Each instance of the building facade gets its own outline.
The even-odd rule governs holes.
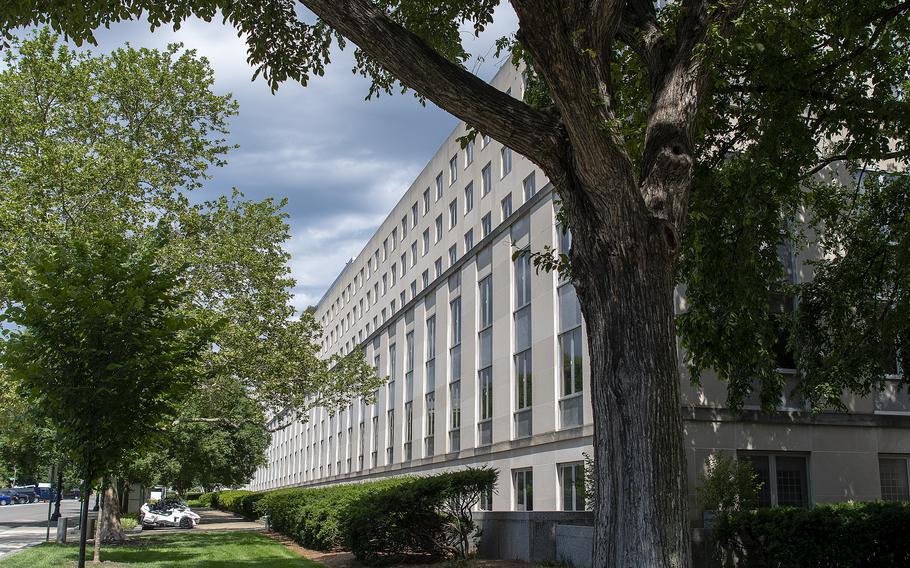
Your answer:
[[[498,491],[482,499],[482,511],[579,511],[585,508],[583,490],[584,454],[591,454],[593,430],[585,331],[574,289],[553,273],[536,272],[520,250],[567,249],[571,239],[556,223],[558,201],[539,167],[494,140],[479,136],[462,149],[459,139],[466,131],[461,124],[446,140],[359,255],[349,262],[315,310],[324,330],[322,355],[346,354],[359,345],[387,382],[377,393],[375,404],[357,403],[339,410],[313,409],[305,422],[296,422],[274,434],[266,466],[259,469],[248,488],[256,490],[350,482],[487,464],[500,471]],[[777,414],[762,414],[754,404],[736,412],[727,409],[725,385],[709,374],[693,387],[682,369],[690,509],[694,528],[701,522],[695,490],[707,457],[720,450],[751,461],[765,482],[761,493],[762,504],[804,506],[842,500],[908,499],[910,495],[910,398],[893,383],[885,392],[866,397],[845,396],[850,412],[809,414],[801,401],[785,397]],[[520,98],[523,89],[520,73],[506,65],[491,82]],[[810,251],[800,256],[783,251],[793,279],[811,278]],[[794,374],[783,359],[781,373]],[[678,309],[685,309],[683,295],[678,295]]]

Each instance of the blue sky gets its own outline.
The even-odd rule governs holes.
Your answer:
[[[135,47],[160,47],[178,41],[209,59],[215,73],[217,93],[231,92],[240,105],[240,114],[231,121],[231,142],[241,146],[228,155],[228,166],[217,170],[195,199],[207,199],[228,193],[233,185],[251,198],[287,197],[292,237],[288,244],[293,275],[296,279],[295,304],[299,309],[317,301],[350,257],[356,255],[458,121],[430,103],[424,108],[411,95],[384,96],[377,100],[365,101],[368,85],[364,79],[351,73],[354,51],[336,52],[325,76],[316,78],[306,87],[286,83],[274,96],[261,78],[251,82],[253,71],[247,64],[245,46],[233,29],[217,22],[190,21],[177,32],[165,28],[150,32],[144,22],[125,22],[97,32],[98,51],[110,51],[128,42]],[[494,22],[478,39],[465,30],[465,44],[474,57],[468,64],[483,78],[490,79],[503,61],[494,58],[493,44],[498,37],[512,33],[517,26],[516,17],[506,2],[498,8]]]

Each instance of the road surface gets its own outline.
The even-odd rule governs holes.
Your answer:
[[[26,546],[44,541],[46,534],[46,523],[48,507],[47,503],[36,503],[15,505],[0,506],[0,558],[10,553]],[[78,516],[79,506],[79,501],[68,499],[61,501],[61,515],[66,516]],[[55,539],[56,531],[56,524],[52,523],[50,534],[51,541]]]

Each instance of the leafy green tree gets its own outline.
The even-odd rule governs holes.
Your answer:
[[[372,80],[371,96],[404,86],[536,162],[552,181],[562,204],[561,219],[572,231],[572,249],[565,259],[546,249],[534,255],[538,266],[566,271],[577,288],[589,336],[596,464],[594,565],[688,566],[689,554],[677,331],[693,378],[709,367],[727,382],[734,407],[757,385],[766,408],[772,408],[784,387],[774,357],[792,347],[803,378],[802,392],[817,410],[837,405],[842,391],[871,392],[885,380],[884,353],[908,366],[907,209],[907,174],[860,183],[842,173],[908,165],[910,4],[896,0],[854,0],[838,3],[815,0],[615,0],[511,0],[520,29],[503,43],[526,68],[525,101],[498,91],[467,71],[461,28],[467,26],[478,32],[491,22],[498,1],[328,0],[174,0],[88,1],[73,10],[71,2],[52,0],[36,4],[14,3],[0,10],[3,29],[44,21],[77,40],[91,40],[94,28],[127,18],[145,18],[153,27],[180,23],[191,16],[224,19],[244,35],[249,60],[275,89],[287,79],[306,83],[329,63],[332,44],[356,43],[356,70]],[[788,245],[822,252],[813,270],[822,277],[814,284],[793,283],[777,250]],[[678,284],[685,284],[684,312],[676,319],[674,294]],[[864,298],[858,310],[845,310],[856,296]],[[769,318],[769,298],[781,310]],[[789,300],[805,292],[806,305]],[[301,17],[298,4],[313,12]]]
[[[165,456],[176,465],[174,473],[163,478],[180,493],[199,485],[209,491],[218,486],[237,486],[246,484],[253,476],[257,468],[265,463],[265,452],[271,440],[271,434],[264,425],[265,421],[261,407],[248,397],[240,384],[235,382],[215,390],[198,391],[186,401],[181,414],[188,417],[188,422],[180,422],[179,416],[166,441]],[[194,418],[201,416],[217,416],[218,420],[200,421]],[[227,414],[221,409],[228,409]]]
[[[28,269],[28,278],[15,273],[7,280],[12,305],[2,314],[3,322],[16,326],[8,331],[0,360],[17,383],[56,427],[57,435],[74,462],[79,465],[86,483],[111,473],[127,449],[145,445],[157,426],[165,423],[174,414],[176,401],[191,390],[201,375],[200,354],[210,347],[212,329],[182,310],[180,272],[167,270],[157,258],[160,243],[113,234],[95,239],[61,243],[36,254]],[[84,530],[79,562],[84,561]],[[89,508],[83,505],[83,524]]]

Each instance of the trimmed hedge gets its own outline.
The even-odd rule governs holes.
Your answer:
[[[487,468],[469,469],[426,477],[411,478],[406,482],[367,494],[355,501],[350,509],[346,540],[351,550],[361,562],[376,565],[398,562],[414,555],[424,555],[436,558],[455,556],[466,557],[469,551],[471,538],[476,529],[471,513],[483,491],[492,490],[497,478],[497,471]]]
[[[254,519],[268,513],[271,529],[291,538],[304,547],[325,551],[348,547],[364,563],[381,564],[415,555],[439,557],[464,554],[474,529],[470,511],[476,503],[481,491],[492,490],[497,476],[495,469],[469,469],[426,477],[399,477],[372,482],[344,484],[317,488],[295,488],[262,492],[235,490],[201,495],[200,501],[210,500],[212,506]]]
[[[208,507],[213,507],[213,498],[217,495],[216,491],[211,493],[204,493],[199,496],[197,500],[200,505]]]
[[[715,528],[715,538],[723,559],[740,567],[753,568],[857,568],[891,566],[910,566],[910,504],[893,502],[824,504],[810,509],[780,507],[745,511],[722,517]]]
[[[280,490],[269,492],[259,503],[260,512],[269,514],[272,529],[293,539],[304,547],[325,551],[342,548],[345,543],[346,529],[349,523],[351,507],[360,499],[370,494],[386,488],[408,483],[411,478],[395,478],[374,482],[338,485],[320,488],[305,488]]]

